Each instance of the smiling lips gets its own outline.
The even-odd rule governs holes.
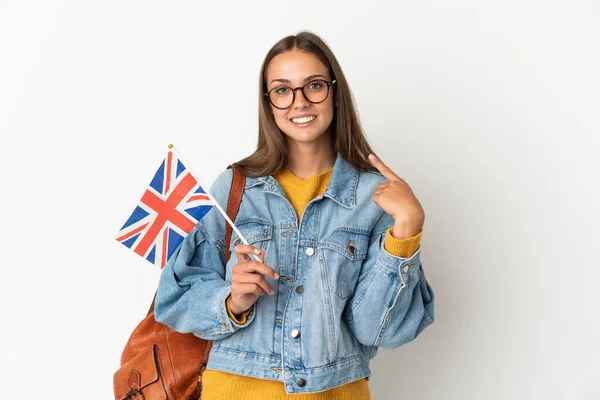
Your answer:
[[[308,123],[316,119],[316,116],[312,115],[309,116],[297,117],[291,119],[292,122],[299,125]]]

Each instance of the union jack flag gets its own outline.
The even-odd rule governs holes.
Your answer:
[[[139,203],[129,218],[117,234],[116,240],[147,260],[162,269],[175,250],[197,223],[213,206],[211,198],[185,165],[175,151],[169,150],[164,160],[160,165]]]

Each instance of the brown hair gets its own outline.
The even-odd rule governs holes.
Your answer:
[[[246,176],[255,177],[274,174],[287,166],[288,160],[288,153],[285,136],[279,129],[271,112],[269,99],[262,93],[266,92],[266,74],[269,63],[275,56],[294,49],[314,54],[328,69],[332,79],[337,80],[332,92],[336,105],[334,109],[334,116],[330,126],[334,151],[339,153],[351,164],[359,170],[377,171],[368,160],[368,155],[373,152],[365,136],[357,115],[354,99],[340,65],[331,50],[321,38],[310,32],[304,31],[294,35],[288,36],[280,40],[269,50],[262,64],[259,80],[259,123],[257,149],[253,154],[233,164],[237,168]]]

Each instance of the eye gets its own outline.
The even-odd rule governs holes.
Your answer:
[[[276,88],[272,91],[276,94],[280,95],[284,95],[288,93],[289,89],[289,88],[285,86],[281,86],[281,87]]]
[[[324,86],[325,85],[324,81],[318,80],[314,81],[309,82],[306,86],[307,88],[307,89],[316,91],[321,90]]]

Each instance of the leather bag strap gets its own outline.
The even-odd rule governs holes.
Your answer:
[[[245,184],[245,176],[240,171],[230,165],[229,168],[233,169],[233,178],[227,205],[227,214],[231,221],[235,221],[240,206]],[[225,242],[226,246],[225,259],[225,263],[229,262],[230,250],[230,242],[232,234],[232,227],[226,222],[226,229]]]

